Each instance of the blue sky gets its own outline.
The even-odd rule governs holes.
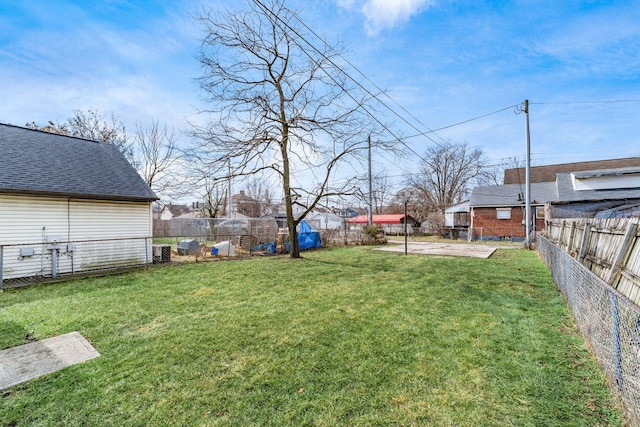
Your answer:
[[[301,11],[301,17],[317,32],[345,44],[349,61],[380,87],[385,88],[392,99],[420,120],[420,124],[388,100],[395,110],[421,130],[442,128],[500,110],[505,111],[431,134],[433,140],[458,142],[480,147],[493,164],[515,156],[523,160],[525,149],[524,116],[509,108],[530,99],[532,165],[640,155],[640,1],[516,0],[338,0],[308,1],[292,0],[286,4]],[[200,73],[197,55],[202,31],[191,17],[197,10],[239,7],[243,1],[124,1],[2,0],[0,10],[0,122],[22,125],[28,122],[64,121],[76,109],[98,108],[101,112],[114,112],[132,131],[137,123],[148,124],[152,119],[165,121],[179,131],[187,128],[187,120],[197,121],[196,109],[203,106],[195,79]],[[374,160],[374,173],[386,173],[398,181],[404,172],[415,168],[418,162],[412,155],[399,166],[387,155]],[[435,143],[424,137],[408,138],[405,143],[420,154]],[[417,132],[397,118],[393,129],[407,136]]]

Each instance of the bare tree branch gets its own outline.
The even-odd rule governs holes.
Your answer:
[[[250,2],[247,10],[217,14],[205,11],[195,18],[206,31],[199,58],[204,72],[199,81],[203,96],[210,107],[202,112],[209,119],[207,124],[193,127],[193,134],[199,141],[198,147],[191,154],[209,165],[211,170],[231,167],[231,176],[247,176],[271,169],[281,180],[291,244],[291,257],[299,257],[296,235],[296,226],[323,198],[334,195],[354,194],[357,188],[352,178],[337,180],[338,173],[347,170],[351,161],[367,148],[366,138],[376,123],[370,115],[373,110],[372,96],[348,84],[344,73],[337,67],[343,50],[324,44],[317,51],[303,48],[297,13],[286,7],[283,0],[268,0],[265,9],[262,2]],[[297,217],[293,215],[293,204],[303,206],[303,214]]]
[[[426,219],[427,215],[432,212],[443,212],[445,208],[462,201],[469,194],[470,188],[482,174],[484,170],[483,152],[479,149],[470,147],[466,144],[453,144],[449,142],[445,145],[430,148],[423,157],[424,161],[420,167],[419,172],[411,175],[407,178],[407,188],[404,195],[414,206],[418,206],[419,215],[422,219]]]

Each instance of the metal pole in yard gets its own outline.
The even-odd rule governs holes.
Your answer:
[[[526,166],[525,173],[526,185],[525,208],[525,242],[527,250],[531,248],[531,205],[530,160],[530,140],[529,117],[529,101],[525,100],[523,104],[523,110],[525,114],[526,136]]]
[[[369,134],[368,141],[368,171],[369,191],[368,200],[369,204],[368,221],[368,225],[371,226],[373,225],[373,204],[372,197],[373,199],[372,192],[372,166],[371,143],[371,138]]]
[[[408,253],[408,242],[407,223],[407,202],[405,199],[404,206],[404,234],[405,246],[405,250],[404,254],[407,255]]]
[[[231,160],[229,157],[228,169],[229,173],[228,190],[228,213],[227,217],[232,219],[232,212],[231,214],[232,208],[232,187],[231,166]]]

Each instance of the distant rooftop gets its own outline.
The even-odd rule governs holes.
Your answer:
[[[530,169],[530,183],[549,182],[555,182],[557,174],[584,171],[615,169],[626,168],[636,168],[640,167],[640,157],[631,157],[627,158],[592,161],[560,164],[541,166],[532,166]],[[512,169],[506,169],[504,172],[504,184],[525,184],[525,168],[516,168]]]

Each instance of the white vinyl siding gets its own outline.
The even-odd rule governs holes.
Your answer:
[[[152,218],[150,202],[123,202],[37,197],[17,195],[0,195],[0,244],[3,248],[3,275],[5,279],[33,276],[48,276],[52,274],[52,251],[49,243],[54,237],[59,243],[56,266],[59,274],[129,265],[147,264],[151,259]],[[25,257],[19,256],[22,247],[33,251],[33,255]]]
[[[143,203],[127,203],[79,200],[72,200],[70,204],[70,234],[71,240],[90,240],[105,239],[151,237],[151,222],[149,204]]]
[[[76,240],[86,240],[152,237],[152,227],[149,203],[135,203],[83,200],[5,195],[0,195],[0,244],[8,244],[42,242],[49,236],[59,236],[63,241]]]
[[[68,230],[67,205],[67,199],[45,198],[38,198],[22,196],[0,195],[0,244],[8,244],[42,242],[44,235],[55,235],[66,239]]]

